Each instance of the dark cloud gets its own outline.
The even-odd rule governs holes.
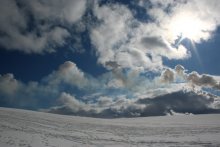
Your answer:
[[[121,66],[116,62],[114,61],[107,61],[105,64],[105,66],[110,68],[111,69],[115,69]]]
[[[171,110],[172,110],[179,113],[191,113],[196,114],[215,113],[219,113],[220,109],[214,109],[210,106],[213,104],[215,96],[208,96],[210,95],[196,93],[191,91],[191,92],[178,91],[173,93],[168,94],[156,97],[152,99],[142,99],[137,102],[147,104],[147,106],[142,116],[146,116],[165,115],[171,112]]]
[[[177,82],[176,81],[178,77],[182,78],[183,81],[190,84],[194,86],[203,87],[213,88],[219,90],[220,90],[220,81],[215,78],[219,76],[208,75],[206,74],[201,74],[201,75],[195,71],[193,71],[190,73],[186,73],[186,71],[184,67],[180,65],[176,65],[178,66],[175,66],[174,70],[169,68],[167,68],[163,71],[162,72],[161,77],[160,75],[161,82],[169,83],[173,82]]]
[[[212,106],[215,102],[216,96],[208,94],[202,93],[198,93],[191,91],[185,91],[172,92],[174,93],[167,94],[152,98],[139,99],[135,101],[130,101],[126,99],[121,99],[117,101],[106,101],[108,103],[112,103],[107,105],[109,107],[93,107],[90,105],[77,101],[69,95],[70,100],[75,102],[73,104],[64,102],[63,106],[57,107],[53,107],[46,112],[63,114],[70,115],[76,115],[94,117],[108,118],[125,117],[136,117],[157,116],[161,116],[169,114],[173,114],[173,112],[186,114],[190,113],[197,114],[220,113],[220,109]]]
[[[161,81],[167,83],[173,82],[175,77],[175,73],[170,69],[169,68],[167,69],[166,70],[162,72],[161,77]]]
[[[189,74],[188,73],[187,80],[190,82],[195,85],[203,87],[208,87],[215,88],[219,90],[220,90],[220,85],[219,81],[217,81],[213,76],[202,74],[204,75],[200,75],[196,72],[193,72]]]
[[[169,48],[168,44],[164,42],[164,40],[160,37],[153,36],[151,37],[144,37],[141,39],[141,43],[147,48],[151,49],[155,49],[155,47],[160,47],[161,48],[168,49]]]
[[[184,76],[185,72],[185,68],[181,65],[177,65],[175,66],[175,70],[177,74],[177,75],[182,76]]]

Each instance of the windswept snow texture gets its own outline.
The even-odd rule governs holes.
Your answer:
[[[206,146],[220,146],[220,114],[198,115],[164,116],[160,117],[134,118],[106,119],[89,118],[73,116],[63,116],[61,115],[30,111],[4,108],[0,108],[0,147],[79,147],[85,147],[96,146],[94,147],[122,146],[126,147],[131,146],[153,146],[157,147],[174,146],[182,146],[186,147],[191,146],[195,147]]]

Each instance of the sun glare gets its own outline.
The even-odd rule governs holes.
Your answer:
[[[176,19],[172,19],[170,24],[170,32],[174,38],[180,37],[178,38],[178,42],[175,45],[179,47],[179,44],[180,46],[182,40],[186,38],[190,40],[192,48],[191,48],[194,52],[196,56],[196,57],[200,64],[201,64],[200,58],[196,48],[195,43],[196,42],[200,41],[200,39],[204,37],[205,32],[203,31],[206,26],[205,22],[202,21],[196,17],[194,17],[191,15],[180,15],[177,17],[174,18]]]
[[[191,40],[198,40],[200,37],[200,35],[203,29],[202,30],[203,26],[203,23],[199,20],[195,18],[191,17],[183,16],[185,17],[179,17],[172,21],[174,22],[171,22],[171,29],[174,36],[180,36],[180,34],[183,38],[187,38]]]

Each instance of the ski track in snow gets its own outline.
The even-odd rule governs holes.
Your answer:
[[[0,108],[0,147],[85,147],[109,147],[122,146],[126,147],[135,146],[139,147],[143,146],[158,147],[175,146],[194,147],[199,147],[203,146],[206,147],[213,146],[215,147],[220,146],[220,114],[199,115],[171,116],[156,117],[134,118],[106,119],[90,118],[74,116],[68,116],[23,110],[4,108]]]

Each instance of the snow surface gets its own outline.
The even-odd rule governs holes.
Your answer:
[[[206,146],[220,146],[220,114],[198,115],[172,116],[137,118],[106,119],[89,118],[74,116],[68,116],[23,110],[4,108],[0,108],[0,147],[79,147],[88,147],[92,146],[99,147],[109,147],[122,146],[126,147],[133,146],[151,146],[160,147],[171,146],[182,146],[186,147],[191,146],[195,147]]]

